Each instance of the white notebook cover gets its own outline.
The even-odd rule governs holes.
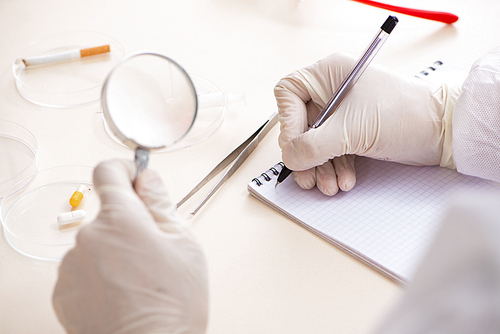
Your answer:
[[[248,183],[248,191],[254,196],[307,229],[396,281],[404,284],[409,282],[415,269],[439,225],[446,206],[456,197],[471,196],[477,193],[493,190],[495,186],[481,179],[463,175],[455,171],[437,166],[429,167],[406,166],[397,163],[380,161],[362,157],[356,157],[357,184],[350,192],[340,192],[331,198],[321,194],[317,188],[310,190],[303,190],[290,177],[275,188],[277,173],[282,169],[279,164]]]

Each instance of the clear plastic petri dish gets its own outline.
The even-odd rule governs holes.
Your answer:
[[[12,67],[17,89],[24,98],[36,104],[48,107],[72,107],[85,104],[99,100],[103,83],[108,74],[121,60],[124,56],[124,50],[120,43],[114,39],[103,34],[87,31],[73,31],[51,35],[34,41],[25,46],[15,57]],[[32,57],[47,56],[71,51],[96,47],[109,45],[110,52],[69,60],[31,66],[26,66],[23,60]]]
[[[223,121],[225,111],[227,106],[223,103],[207,104],[199,104],[196,118],[191,129],[182,140],[163,149],[154,152],[163,152],[174,151],[195,145],[209,138],[219,128]],[[217,97],[222,96],[221,90],[213,83],[206,79],[194,76],[190,76],[193,82],[196,90],[197,95],[200,101],[200,96],[213,95],[217,94]],[[103,117],[104,126],[108,135],[115,141],[121,145],[125,146],[113,133]]]
[[[76,235],[81,228],[96,218],[99,211],[100,205],[99,197],[93,189],[92,176],[93,168],[85,166],[61,166],[40,171],[20,181],[21,183],[30,182],[19,191],[15,191],[16,184],[0,203],[0,216],[6,240],[13,249],[28,257],[44,260],[59,260],[63,258],[67,251],[74,246]],[[87,216],[85,220],[61,226],[56,219],[59,215],[73,210],[68,201],[79,185],[84,185],[90,189],[82,202],[76,209],[82,209],[86,211]]]
[[[19,181],[36,172],[38,167],[38,144],[34,135],[24,127],[16,123],[5,120],[0,120],[0,201],[11,188],[13,193],[23,188],[29,180],[27,180],[23,183]],[[13,187],[17,184],[16,188]]]

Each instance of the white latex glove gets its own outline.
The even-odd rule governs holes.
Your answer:
[[[339,189],[347,191],[355,185],[354,155],[364,156],[412,165],[438,165],[454,168],[451,146],[451,119],[454,103],[459,93],[459,89],[449,90],[445,85],[438,86],[417,78],[398,75],[376,64],[372,63],[350,92],[334,115],[329,118],[321,127],[305,132],[341,82],[355,63],[356,59],[346,54],[336,53],[310,66],[292,73],[281,80],[275,87],[275,95],[277,100],[281,130],[278,143],[282,149],[283,161],[287,167],[297,172],[293,173],[295,181],[303,188],[309,189],[316,185],[325,195],[334,195]]]
[[[135,163],[119,160],[102,163],[94,170],[94,184],[101,200],[101,210],[96,220],[81,230],[77,236],[76,245],[64,258],[59,269],[59,277],[53,295],[53,306],[60,321],[69,333],[205,333],[208,308],[207,273],[205,259],[200,247],[187,227],[183,224],[169,199],[158,173],[145,169],[137,180],[134,193],[131,182],[136,172]]]
[[[404,296],[385,320],[376,333],[381,334],[446,334],[477,334],[500,333],[500,243],[498,242],[500,234],[500,197],[498,193],[496,196],[472,196],[458,202],[450,208],[442,226]]]

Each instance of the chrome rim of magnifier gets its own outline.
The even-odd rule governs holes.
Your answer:
[[[150,51],[144,51],[129,55],[120,62],[110,73],[104,82],[101,94],[101,106],[104,118],[108,126],[115,135],[119,139],[127,146],[135,150],[135,161],[137,165],[137,173],[136,177],[147,167],[150,151],[161,149],[168,145],[164,145],[159,147],[145,147],[124,135],[114,123],[109,111],[106,99],[109,80],[117,69],[131,59],[142,56],[156,56],[163,59],[177,68],[185,77],[193,93],[194,103],[194,111],[192,120],[190,125],[183,135],[178,138],[171,144],[175,144],[184,138],[189,132],[192,129],[198,113],[198,101],[195,86],[191,78],[185,69],[179,64],[171,58],[159,53]]]

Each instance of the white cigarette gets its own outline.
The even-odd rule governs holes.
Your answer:
[[[108,45],[101,46],[83,49],[79,49],[48,55],[38,56],[22,59],[23,63],[27,66],[31,66],[57,62],[81,58],[104,53],[110,52],[110,46]]]

